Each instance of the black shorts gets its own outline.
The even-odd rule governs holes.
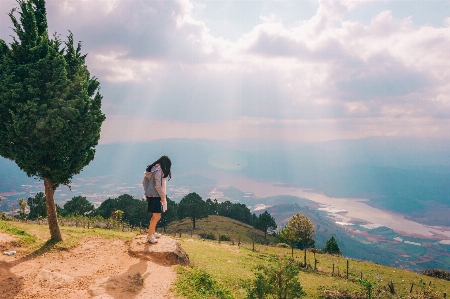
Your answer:
[[[162,213],[162,209],[161,198],[159,197],[145,197],[147,198],[148,206],[148,212],[155,213]]]

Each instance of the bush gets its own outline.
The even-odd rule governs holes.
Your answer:
[[[1,216],[1,220],[5,220],[4,221],[10,220],[6,213],[7,212],[2,212]]]
[[[275,246],[282,248],[290,248],[289,244],[283,243],[277,243],[277,245]]]
[[[306,295],[299,281],[298,280],[299,270],[298,266],[292,258],[286,258],[285,259],[277,262],[275,266],[271,266],[259,265],[255,274],[255,279],[246,286],[247,292],[247,299],[271,298],[288,299],[300,298],[305,295]]]
[[[211,298],[222,299],[232,299],[234,298],[229,290],[225,287],[221,285],[212,278],[208,273],[203,270],[196,268],[189,268],[179,267],[177,271],[179,275],[175,284],[176,292],[188,298],[195,299]]]
[[[422,274],[429,276],[438,278],[448,280],[450,280],[450,272],[448,271],[437,269],[427,269],[422,272]]]
[[[217,239],[214,233],[210,232],[206,233],[200,233],[199,235],[202,239],[217,240]]]
[[[231,238],[227,235],[220,235],[219,240],[220,241],[231,241]]]

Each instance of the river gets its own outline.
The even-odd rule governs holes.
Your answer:
[[[255,199],[273,196],[286,195],[304,198],[313,201],[322,205],[322,209],[327,211],[335,217],[340,224],[346,224],[350,223],[352,219],[362,220],[369,223],[372,227],[385,226],[392,229],[401,235],[409,235],[413,236],[437,239],[441,239],[443,243],[450,243],[450,227],[445,227],[429,226],[406,219],[404,215],[372,207],[367,204],[368,199],[356,198],[336,198],[327,196],[307,189],[284,186],[277,182],[270,183],[257,181],[243,176],[216,176],[215,178],[218,184],[223,185],[230,185],[244,192],[252,192]]]

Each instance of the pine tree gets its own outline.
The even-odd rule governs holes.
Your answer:
[[[91,77],[85,62],[86,55],[82,55],[80,42],[75,48],[72,33],[64,44],[55,34],[51,40],[48,34],[45,0],[18,0],[19,10],[14,9],[9,13],[16,36],[9,46],[0,39],[0,125],[0,155],[13,161],[29,176],[44,180],[47,216],[52,241],[62,240],[57,219],[54,195],[56,188],[62,184],[69,184],[73,175],[77,174],[93,160],[100,133],[101,125],[105,118],[101,110],[101,96],[99,92],[99,83],[95,77]],[[20,19],[16,18],[15,13],[19,13]]]
[[[186,218],[190,218],[192,220],[193,228],[196,229],[196,221],[203,218],[207,218],[208,214],[206,202],[196,193],[192,192],[183,197],[180,202],[178,206],[178,214],[180,219]]]
[[[269,229],[271,230],[275,230],[277,227],[277,225],[274,218],[266,211],[265,212],[259,215],[256,224],[256,228],[264,232],[264,237],[266,240],[267,233]]]
[[[337,242],[333,236],[331,238],[327,240],[326,244],[323,250],[326,253],[332,254],[336,254],[340,255],[342,254],[338,245]]]

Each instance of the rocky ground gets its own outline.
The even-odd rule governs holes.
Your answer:
[[[127,242],[115,239],[106,239],[98,237],[87,237],[76,247],[68,251],[48,252],[34,257],[25,255],[14,238],[6,234],[0,233],[0,298],[35,298],[44,299],[71,298],[75,299],[86,298],[104,299],[115,298],[176,298],[170,291],[171,285],[176,280],[175,264],[188,264],[188,258],[176,241],[166,236],[162,236],[157,244],[150,244],[145,242],[145,236],[138,236],[131,241]],[[4,255],[4,251],[17,250],[15,255]]]

